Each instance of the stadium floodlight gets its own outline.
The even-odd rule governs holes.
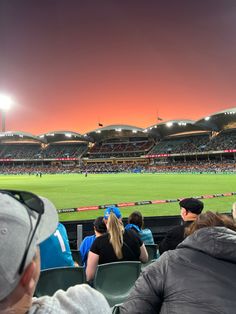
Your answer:
[[[168,122],[167,121],[166,126],[169,127],[173,126],[173,123],[172,122]]]
[[[2,132],[5,132],[5,123],[6,111],[8,111],[13,103],[13,101],[11,97],[7,95],[1,94],[0,95],[0,109],[2,117]]]

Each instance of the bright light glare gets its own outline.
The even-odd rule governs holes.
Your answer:
[[[168,127],[170,127],[174,124],[171,122],[167,122],[166,125]]]
[[[13,101],[11,97],[3,94],[0,94],[0,109],[5,111],[9,110],[11,106],[13,103]]]

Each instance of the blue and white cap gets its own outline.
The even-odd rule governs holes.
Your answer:
[[[106,208],[105,212],[104,213],[104,219],[106,219],[107,220],[111,212],[113,212],[118,219],[120,219],[122,216],[120,211],[118,207],[113,206],[111,207]]]

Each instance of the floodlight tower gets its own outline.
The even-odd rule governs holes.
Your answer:
[[[5,123],[6,115],[6,111],[8,111],[13,103],[13,102],[10,96],[2,94],[0,94],[0,108],[2,119],[2,132],[5,132]]]

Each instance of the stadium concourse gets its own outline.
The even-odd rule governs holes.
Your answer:
[[[173,120],[159,123],[144,129],[137,127],[125,125],[113,125],[99,128],[83,135],[75,132],[67,131],[54,131],[37,136],[22,132],[9,131],[0,133],[0,174],[46,173],[77,173],[90,172],[95,173],[100,172],[104,173],[111,172],[142,172],[146,171],[157,172],[208,172],[235,171],[236,149],[236,108],[231,108],[203,118],[197,121],[189,120]]]

